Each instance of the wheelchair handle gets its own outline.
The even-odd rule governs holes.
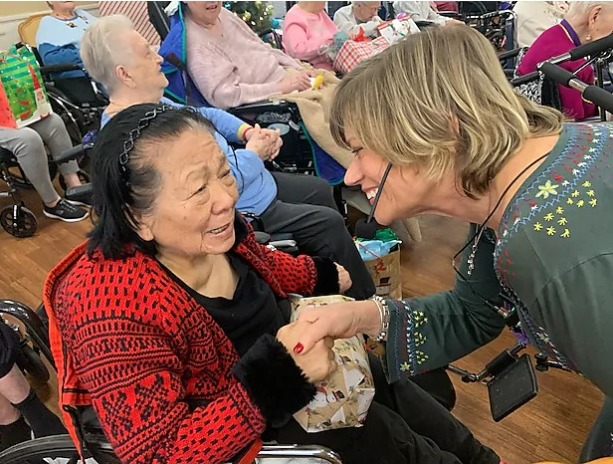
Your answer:
[[[59,157],[54,159],[55,164],[61,164],[75,159],[85,154],[89,150],[93,148],[94,144],[92,143],[82,143],[71,148],[62,153]]]

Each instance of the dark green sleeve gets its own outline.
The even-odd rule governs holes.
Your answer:
[[[461,274],[470,281],[458,277],[454,289],[424,297],[420,297],[403,300],[387,300],[391,313],[390,325],[386,347],[386,364],[389,382],[444,366],[482,346],[498,336],[504,327],[504,320],[496,311],[494,307],[501,304],[500,297],[501,288],[493,267],[494,240],[490,230],[486,232],[479,242],[475,258],[475,267],[471,277],[467,273],[470,245],[464,253],[459,267]],[[474,224],[469,232],[469,239],[474,233]]]
[[[530,309],[541,315],[546,330],[557,350],[571,362],[577,370],[591,381],[608,397],[613,398],[613,364],[611,360],[613,353],[613,254],[605,254],[584,262],[547,283],[539,294],[534,305]]]

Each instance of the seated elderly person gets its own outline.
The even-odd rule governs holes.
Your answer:
[[[572,2],[562,21],[548,29],[539,36],[523,57],[517,68],[517,75],[523,75],[536,71],[538,63],[568,52],[574,48],[609,35],[613,30],[613,3],[604,1],[587,1],[585,2]],[[580,92],[564,86],[558,85],[560,95],[561,109],[565,115],[578,121],[597,115],[597,107],[591,102],[584,100]],[[560,64],[561,67],[573,73],[578,71],[577,77],[588,84],[595,84],[595,74],[592,66],[584,66],[587,59],[581,59]]]
[[[222,2],[195,2],[181,2],[173,18],[173,23],[168,38],[162,43],[161,51],[170,46],[168,41],[172,36],[172,28],[184,28],[186,44],[187,69],[198,89],[209,104],[219,108],[230,108],[267,99],[273,95],[285,94],[310,88],[310,78],[316,74],[304,69],[300,63],[289,56],[265,43],[239,18],[229,11],[222,7]],[[177,56],[184,56],[182,51],[176,51]]]
[[[36,36],[37,48],[45,65],[74,64],[82,68],[82,62],[79,53],[80,42],[84,32],[97,19],[82,9],[75,9],[75,2],[51,1],[47,2],[52,10],[51,14],[42,18]],[[79,70],[60,72],[55,76],[61,78],[80,77],[85,75]]]
[[[334,22],[340,31],[345,32],[351,36],[355,36],[359,33],[360,27],[364,32],[367,37],[374,38],[378,36],[378,26],[381,24],[382,20],[377,14],[381,6],[381,1],[352,1],[349,5],[339,8],[334,15]]]
[[[32,434],[36,437],[65,434],[66,430],[57,416],[50,411],[41,401],[26,379],[17,365],[17,361],[22,354],[20,340],[12,327],[0,320],[0,452],[16,444],[31,439]]]
[[[59,372],[61,404],[92,408],[121,463],[181,462],[224,463],[264,433],[281,443],[318,443],[339,451],[345,464],[384,462],[391,464],[457,463],[464,462],[498,464],[499,458],[473,438],[467,430],[429,396],[415,386],[408,408],[418,427],[433,434],[438,430],[438,443],[414,433],[399,415],[375,401],[363,427],[306,434],[290,416],[315,396],[315,381],[326,378],[335,367],[329,341],[323,341],[296,365],[297,351],[293,349],[305,326],[288,323],[288,292],[306,295],[344,291],[351,284],[346,273],[327,258],[293,257],[257,244],[252,230],[235,211],[238,189],[225,156],[217,144],[212,125],[197,112],[188,108],[176,109],[160,104],[135,105],[116,114],[99,134],[93,157],[95,210],[99,217],[87,243],[77,248],[52,271],[45,285],[45,306],[49,308],[52,346]]]
[[[400,13],[404,13],[410,16],[415,21],[431,22],[437,25],[441,25],[448,26],[446,25],[465,24],[460,21],[440,15],[431,5],[429,1],[393,1],[393,7],[396,14]]]
[[[37,192],[43,203],[43,214],[48,217],[66,222],[75,222],[88,218],[88,211],[79,206],[89,203],[89,196],[78,195],[66,198],[59,195],[54,186],[49,171],[49,159],[47,153],[47,147],[52,157],[57,157],[73,146],[62,118],[56,114],[52,113],[45,118],[26,127],[16,128],[0,127],[0,147],[12,152],[25,175]],[[59,170],[68,188],[82,185],[78,173],[79,167],[76,161],[59,164]]]
[[[332,62],[327,53],[333,41],[334,34],[338,32],[338,28],[325,11],[326,2],[314,1],[300,1],[287,12],[283,22],[283,33],[282,38],[283,46],[287,54],[296,59],[308,62],[314,67],[332,71]]]
[[[343,218],[336,208],[331,189],[324,181],[313,176],[269,172],[263,163],[278,153],[281,141],[277,132],[251,127],[225,111],[214,108],[203,107],[198,110],[215,124],[217,140],[231,165],[232,173],[238,182],[239,196],[237,207],[241,212],[252,213],[260,217],[268,233],[291,233],[303,252],[316,256],[328,256],[349,270],[354,285],[347,294],[358,299],[366,299],[375,293],[374,285],[346,227]],[[172,102],[161,97],[168,81],[160,69],[161,57],[151,49],[146,40],[136,31],[128,18],[120,15],[113,15],[100,19],[84,36],[81,50],[86,69],[97,80],[110,90],[110,103],[102,117],[103,126],[116,113],[132,105],[142,103]],[[235,143],[246,142],[246,149],[231,150],[228,141]]]

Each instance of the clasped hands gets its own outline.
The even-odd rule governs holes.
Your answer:
[[[253,151],[264,161],[272,161],[279,153],[283,143],[279,130],[273,130],[261,128],[257,123],[253,128],[249,130],[246,136],[247,141],[246,145],[246,149]]]

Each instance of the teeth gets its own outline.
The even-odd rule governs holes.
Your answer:
[[[217,234],[223,231],[228,227],[226,226],[224,226],[222,227],[210,230],[209,233],[216,234]]]
[[[378,187],[377,189],[369,190],[371,191],[366,192],[366,195],[369,200],[375,198],[376,195],[378,191]]]

